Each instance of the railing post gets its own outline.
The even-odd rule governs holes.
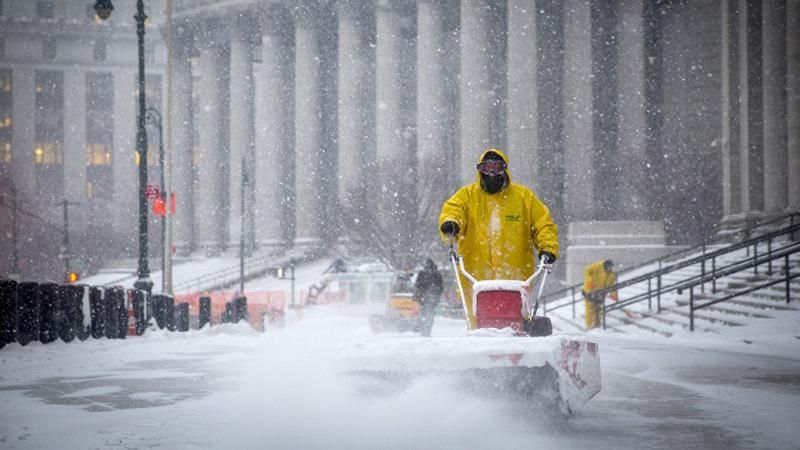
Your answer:
[[[757,256],[757,247],[758,243],[756,241],[753,246],[753,256],[754,274],[758,276]]]
[[[771,260],[772,252],[772,239],[771,237],[768,241],[768,248],[767,252],[768,258],[768,268],[767,275],[772,275],[772,258]]]
[[[605,331],[606,327],[606,308],[605,301],[603,301],[602,306],[602,316],[603,328]]]
[[[576,303],[575,296],[575,290],[574,286],[570,288],[572,301],[572,317],[574,320],[576,316],[576,312],[575,303]]]
[[[661,275],[659,275],[657,279],[657,313],[659,313],[660,315],[661,310],[661,306],[660,301],[661,297],[662,283]]]
[[[790,281],[789,260],[789,254],[785,255],[785,277],[786,299],[786,303],[789,304],[790,302]]]
[[[694,304],[693,287],[690,287],[689,299],[690,317],[690,331],[694,332]]]
[[[794,220],[795,214],[791,214],[790,217],[790,227],[793,227],[794,225]],[[794,230],[792,230],[792,232],[790,234],[790,240],[793,241],[794,241]]]
[[[704,260],[702,261],[701,262],[701,277],[700,282],[701,280],[700,288],[701,286],[701,292],[704,292],[704,281],[706,273],[705,266],[705,260]]]
[[[716,261],[715,257],[712,257],[712,293],[715,294],[716,292]]]
[[[651,286],[651,278],[648,278],[648,309],[652,311],[651,300],[652,291]]]

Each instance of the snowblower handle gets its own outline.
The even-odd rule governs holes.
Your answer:
[[[453,241],[451,238],[450,243],[450,260],[451,260],[457,284],[458,290],[462,303],[466,320],[467,330],[472,330],[472,325],[469,317],[466,300],[458,270],[458,264],[460,264],[461,269],[467,278],[473,283],[477,281],[469,274],[468,274],[464,268],[463,262],[463,258],[460,257],[454,248]]]

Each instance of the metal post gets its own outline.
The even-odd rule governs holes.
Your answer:
[[[712,293],[716,294],[716,261],[715,257],[713,258],[712,259]]]
[[[651,299],[652,297],[651,278],[648,278],[648,309],[651,310],[652,310]]]
[[[243,155],[240,162],[241,166],[242,182],[240,192],[240,290],[241,295],[244,295],[245,273],[245,210],[246,212],[245,203],[245,186],[247,183],[247,174],[246,161]]]
[[[790,302],[790,280],[789,259],[789,254],[785,255],[785,277],[786,299],[786,303],[789,304]]]
[[[767,252],[768,258],[768,268],[767,275],[772,275],[772,257],[771,259],[772,253],[772,238],[768,238],[768,248]]]
[[[701,278],[700,282],[701,292],[704,292],[704,281],[706,273],[705,266],[705,260],[701,261]]]
[[[753,256],[754,274],[758,276],[758,271],[757,258],[758,254],[757,253],[757,247],[758,243],[756,241],[753,246]]]
[[[694,304],[693,287],[690,287],[689,301],[690,315],[690,331],[694,332]]]
[[[662,286],[662,282],[661,275],[659,275],[657,279],[657,313],[661,313],[661,306],[660,302]]]
[[[573,319],[576,317],[576,313],[575,302],[576,304],[575,295],[575,291],[574,287],[573,287],[570,288],[572,301],[572,317]]]
[[[291,303],[293,309],[295,305],[295,264],[294,259],[291,259],[290,262],[291,287]]]
[[[154,107],[151,106],[146,108],[145,115],[146,122],[155,126],[158,132],[159,142],[159,156],[160,178],[160,190],[159,195],[165,206],[166,210],[164,215],[161,220],[162,257],[161,260],[162,281],[161,292],[166,294],[166,277],[164,276],[166,269],[167,248],[163,245],[166,239],[166,218],[169,211],[168,197],[166,192],[165,171],[165,158],[163,140],[162,118],[160,112]]]
[[[133,287],[151,293],[153,284],[150,278],[150,273],[148,265],[148,219],[146,191],[147,179],[147,136],[145,126],[146,96],[145,87],[145,52],[144,46],[145,24],[146,17],[144,13],[144,7],[143,0],[137,0],[137,13],[134,17],[137,25],[138,49],[138,84],[139,88],[137,128],[137,150],[139,158],[139,250],[137,274],[138,278]]]
[[[12,266],[15,276],[18,277],[19,275],[18,243],[17,226],[17,198],[15,185],[9,179],[12,195],[12,231],[11,229],[13,246],[12,253]],[[15,279],[15,277],[11,277],[9,278]]]
[[[65,199],[62,200],[63,214],[63,223],[62,246],[59,258],[63,259],[65,269],[64,274],[65,280],[66,280],[71,270],[71,261],[73,257],[69,236],[69,224],[68,207],[71,205],[76,205],[80,203],[70,202]]]
[[[172,269],[172,221],[170,217],[173,194],[171,174],[172,166],[171,154],[172,150],[172,129],[171,125],[173,89],[173,70],[172,66],[173,58],[173,45],[172,0],[166,0],[166,17],[167,37],[166,42],[167,64],[166,76],[167,80],[166,113],[166,123],[168,148],[170,152],[165,156],[165,166],[161,169],[164,174],[164,190],[169,201],[164,219],[165,225],[164,239],[162,243],[165,260],[162,275],[162,289],[165,294],[172,295],[172,286],[173,282]]]

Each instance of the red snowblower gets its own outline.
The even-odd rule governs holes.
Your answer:
[[[450,258],[454,269],[467,324],[466,336],[437,336],[430,338],[403,336],[358,342],[349,363],[358,369],[350,372],[386,381],[407,384],[416,376],[443,375],[455,377],[459,386],[493,398],[510,398],[539,409],[557,407],[566,414],[572,413],[600,391],[601,383],[598,344],[565,336],[553,335],[549,318],[536,316],[538,302],[551,266],[540,261],[534,274],[526,280],[477,280],[465,269],[463,260],[451,244]],[[477,327],[472,328],[467,313],[467,303],[458,270],[472,283],[471,305],[476,317]],[[531,297],[537,282],[539,287],[536,296]]]

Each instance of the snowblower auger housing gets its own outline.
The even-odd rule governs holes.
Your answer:
[[[463,258],[451,247],[450,254],[466,316],[466,300],[459,275],[459,270],[472,284],[471,309],[475,315],[478,328],[493,328],[497,329],[510,328],[520,335],[525,334],[529,336],[548,336],[552,334],[552,325],[549,318],[535,315],[538,309],[538,301],[543,291],[547,275],[551,271],[551,266],[542,260],[534,273],[526,280],[486,280],[478,281],[464,267]],[[533,302],[529,299],[534,286],[538,281],[539,287],[537,294]],[[467,318],[467,325],[471,330],[471,323]]]

